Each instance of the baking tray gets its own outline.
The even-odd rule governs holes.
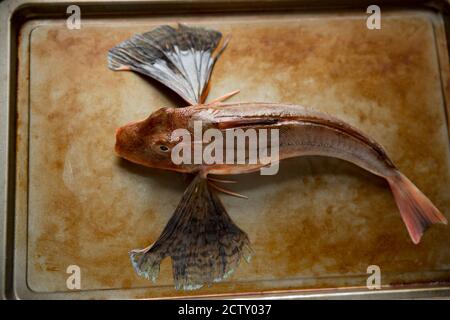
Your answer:
[[[211,27],[233,36],[230,44],[216,65],[211,81],[210,99],[236,89],[242,89],[233,101],[268,101],[300,104],[333,114],[362,129],[383,144],[398,167],[414,181],[446,215],[450,217],[450,177],[448,115],[447,111],[449,74],[447,37],[448,1],[412,1],[408,7],[397,1],[378,2],[382,10],[381,31],[366,28],[367,2],[285,1],[146,1],[120,2],[4,1],[0,6],[2,63],[1,126],[2,204],[1,291],[5,298],[81,298],[236,297],[286,298],[402,298],[448,296],[450,276],[450,228],[441,226],[431,228],[417,247],[410,241],[385,182],[341,160],[308,157],[284,161],[277,176],[244,175],[236,177],[239,182],[235,190],[248,196],[248,200],[221,197],[233,220],[248,233],[255,253],[250,264],[243,263],[228,281],[194,291],[177,291],[173,288],[170,259],[163,261],[158,282],[153,284],[135,275],[127,254],[130,249],[144,247],[156,239],[175,208],[187,183],[182,175],[140,167],[118,159],[113,151],[115,129],[124,123],[144,117],[161,106],[176,106],[180,101],[156,83],[132,73],[110,71],[106,65],[106,52],[124,39],[162,24],[184,23]],[[66,26],[66,7],[71,4],[80,5],[82,15],[81,30],[69,30]],[[81,290],[67,289],[67,268],[75,264],[81,269]],[[366,286],[370,264],[381,268],[381,290],[369,290]]]

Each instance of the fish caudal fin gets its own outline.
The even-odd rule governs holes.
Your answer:
[[[437,223],[447,224],[447,219],[417,187],[406,177],[398,171],[397,174],[391,177],[387,178],[387,180],[393,193],[394,197],[402,218],[406,226],[412,241],[416,244],[418,244],[425,230],[431,225]]]
[[[179,204],[158,240],[152,245],[146,249],[130,251],[130,257],[137,274],[155,282],[159,274],[160,263],[167,255],[172,258],[173,275],[176,289],[190,290],[199,288],[204,285],[223,280],[233,273],[242,258],[249,262],[252,251],[247,235],[233,223],[217,195],[208,187],[207,180],[198,175],[191,183],[185,192]]]

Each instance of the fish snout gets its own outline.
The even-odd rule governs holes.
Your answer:
[[[115,151],[117,155],[122,156],[122,153],[123,147],[126,142],[126,137],[125,139],[126,134],[124,132],[124,127],[120,127],[116,129],[116,134]]]
[[[118,155],[122,157],[127,158],[139,149],[139,144],[140,142],[138,129],[135,123],[131,123],[116,129],[116,136],[115,151]]]

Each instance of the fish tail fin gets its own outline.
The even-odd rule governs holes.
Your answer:
[[[130,257],[137,274],[155,282],[158,276],[161,261],[169,255],[172,259],[173,275],[176,289],[192,290],[225,279],[233,273],[242,258],[249,262],[252,252],[247,235],[233,223],[217,195],[208,187],[207,180],[198,175],[191,183],[185,192],[179,204],[158,240],[148,248],[140,250],[134,250],[130,252]]]
[[[387,178],[387,180],[393,193],[394,197],[402,218],[406,226],[412,240],[415,244],[419,243],[422,236],[426,229],[431,225],[437,223],[447,224],[447,219],[419,189],[405,176],[401,173],[397,171],[395,175]]]

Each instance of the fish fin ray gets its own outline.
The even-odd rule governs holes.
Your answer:
[[[222,187],[217,186],[215,183],[211,182],[212,180],[208,182],[211,187],[216,190],[223,193],[240,198],[248,199],[248,197],[244,195],[239,194],[230,190],[226,189]]]
[[[235,180],[227,180],[213,177],[209,176],[207,176],[207,179],[210,181],[222,183],[225,183],[234,184],[238,182]]]
[[[238,90],[235,90],[219,97],[211,101],[212,102],[207,103],[208,106],[212,106],[216,104],[218,104],[229,99],[234,96],[240,93],[240,89],[236,89]]]

